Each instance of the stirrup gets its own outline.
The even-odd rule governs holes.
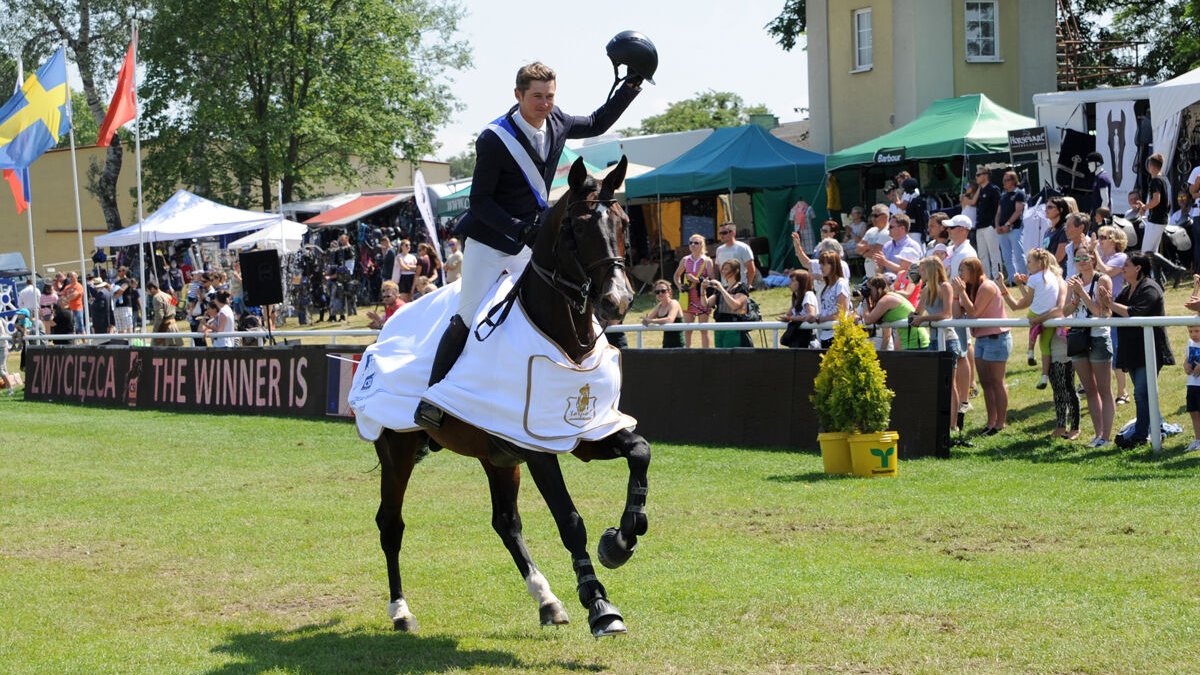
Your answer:
[[[416,408],[414,416],[414,422],[419,426],[425,429],[437,429],[441,428],[444,418],[444,411],[440,408],[432,404],[425,401],[421,401]]]

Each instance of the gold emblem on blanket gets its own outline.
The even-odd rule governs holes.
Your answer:
[[[585,384],[579,391],[579,396],[567,396],[567,403],[564,415],[564,421],[578,428],[583,428],[586,424],[594,419],[596,414],[596,404],[597,398],[590,395],[590,385]]]

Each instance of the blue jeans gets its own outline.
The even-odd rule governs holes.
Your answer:
[[[1007,277],[1010,281],[1016,273],[1027,274],[1025,252],[1022,247],[1021,241],[1022,229],[1013,229],[1008,232],[998,235],[1001,252],[1001,259],[1007,272]]]
[[[1127,371],[1133,384],[1136,413],[1136,420],[1131,440],[1138,441],[1144,441],[1149,437],[1150,423],[1150,413],[1148,397],[1148,369],[1144,366]]]
[[[71,312],[73,319],[74,332],[77,334],[83,334],[87,332],[85,326],[83,309],[79,310],[72,310]]]

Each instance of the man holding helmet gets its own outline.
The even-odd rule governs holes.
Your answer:
[[[527,261],[548,207],[547,197],[566,139],[597,136],[607,131],[638,95],[642,81],[651,81],[657,66],[657,52],[648,38],[632,30],[616,35],[605,48],[614,68],[614,84],[607,101],[589,116],[571,116],[555,106],[556,76],[553,70],[537,61],[518,70],[514,95],[518,103],[484,129],[476,139],[476,163],[472,183],[469,210],[459,225],[460,232],[471,241],[464,244],[459,305],[438,345],[428,384],[440,382],[449,372],[463,350],[470,331],[469,323],[486,293],[502,273],[522,268]],[[440,428],[444,411],[423,401],[416,410],[415,423],[425,428]],[[619,65],[626,65],[626,76],[619,77]]]

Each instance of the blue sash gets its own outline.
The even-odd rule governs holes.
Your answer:
[[[517,131],[513,127],[506,114],[486,125],[504,144],[518,165],[536,199],[541,210],[548,210],[548,192],[544,179],[526,150],[519,142],[516,136]]]

